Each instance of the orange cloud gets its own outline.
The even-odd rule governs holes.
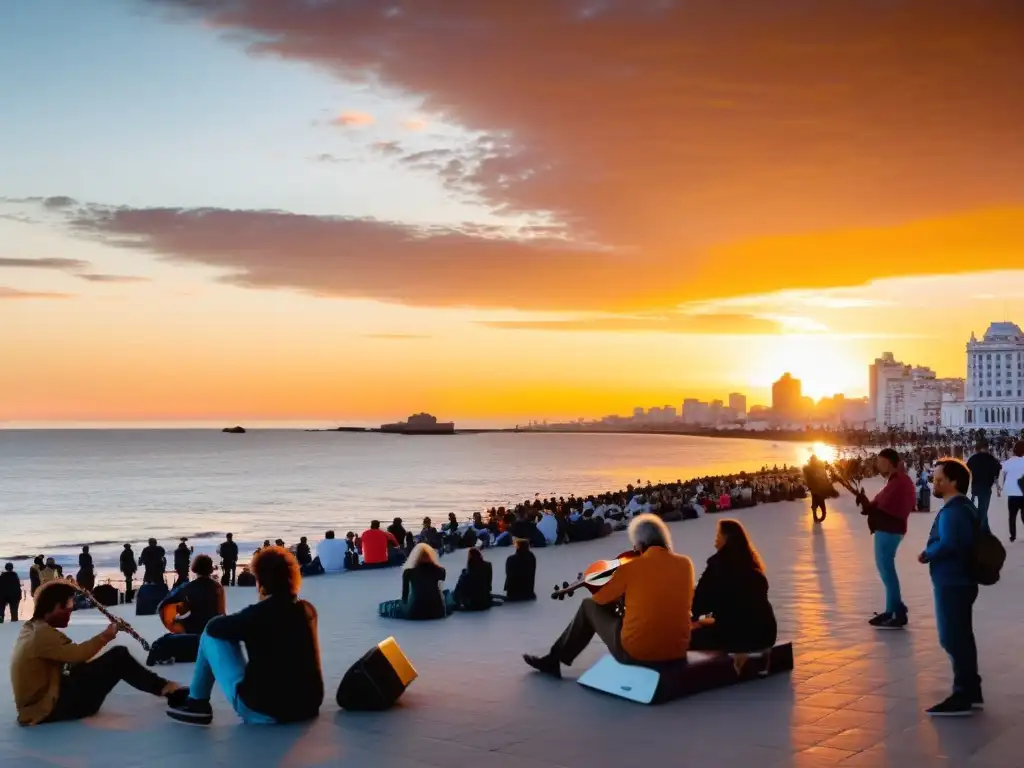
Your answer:
[[[428,125],[427,121],[421,118],[408,118],[410,119],[403,120],[400,125],[405,130],[413,132],[419,132],[425,130]]]
[[[53,299],[63,299],[72,298],[71,294],[52,292],[43,292],[22,290],[15,288],[0,286],[0,301],[9,300]]]
[[[700,319],[703,314],[722,315],[735,327],[737,318],[722,310],[652,317],[651,312],[742,296],[786,290],[860,285],[881,277],[960,273],[985,269],[1019,269],[1024,251],[1024,207],[996,209],[896,226],[829,231],[796,236],[753,239],[699,249],[613,248],[557,237],[543,231],[526,237],[488,225],[424,227],[376,220],[291,214],[286,212],[164,208],[142,209],[82,205],[68,221],[74,233],[178,262],[210,266],[224,270],[223,281],[247,287],[293,289],[316,295],[370,299],[413,306],[503,308],[565,312],[568,296],[594,312],[647,313],[642,318],[584,319],[582,326],[651,326],[705,333],[715,322]],[[743,312],[745,328],[776,322],[787,328],[803,321],[793,312],[768,309]],[[562,329],[581,329],[581,322],[567,317]]]
[[[672,313],[661,315],[624,315],[569,317],[565,319],[543,320],[483,321],[479,324],[487,327],[507,330],[532,331],[613,333],[632,333],[655,332],[661,333],[748,335],[777,334],[782,327],[777,321],[746,315],[694,314]]]
[[[1019,0],[968,2],[833,0],[806,14],[795,3],[639,0],[588,4],[525,0],[514,3],[425,0],[385,14],[374,0],[311,4],[305,0],[161,0],[161,4],[188,9],[254,43],[253,52],[316,64],[345,80],[364,80],[368,71],[384,85],[421,98],[424,111],[501,141],[502,146],[477,165],[447,168],[445,181],[458,178],[483,201],[505,212],[541,213],[559,221],[572,235],[612,247],[683,253],[729,241],[813,231],[885,226],[1024,201],[1020,180],[1024,145],[1018,138],[1024,117],[1018,74],[1024,70],[1024,23]]]
[[[333,125],[341,127],[361,127],[370,125],[375,122],[374,116],[368,113],[360,111],[344,111],[330,121]]]

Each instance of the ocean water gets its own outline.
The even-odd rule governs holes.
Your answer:
[[[180,536],[187,536],[197,552],[213,552],[227,530],[233,532],[244,554],[266,539],[282,538],[290,546],[303,534],[314,544],[326,529],[362,531],[374,517],[385,522],[399,516],[412,528],[426,515],[440,522],[452,511],[462,520],[492,505],[507,505],[540,496],[596,493],[623,488],[629,482],[663,481],[759,469],[763,465],[804,463],[812,445],[742,439],[712,439],[681,436],[499,433],[427,437],[256,429],[244,435],[228,435],[212,430],[0,430],[0,558],[13,559],[24,577],[32,555],[53,556],[73,574],[81,546],[88,543],[100,572],[115,566],[124,542],[132,542],[137,555],[147,538],[155,536],[170,554]]]

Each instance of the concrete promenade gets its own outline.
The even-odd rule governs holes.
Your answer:
[[[305,726],[242,727],[219,691],[214,695],[215,724],[207,730],[170,722],[161,702],[122,686],[115,690],[101,714],[91,720],[26,729],[17,726],[9,686],[0,696],[0,764],[5,768],[157,766],[369,766],[506,768],[633,765],[684,766],[929,766],[1004,768],[1024,766],[1024,638],[1024,555],[1011,547],[1001,583],[982,590],[975,619],[987,709],[971,718],[930,721],[922,711],[949,694],[951,672],[947,658],[938,646],[927,567],[916,562],[934,515],[915,513],[897,561],[912,624],[905,632],[878,632],[865,622],[884,603],[866,525],[846,494],[821,527],[812,525],[806,502],[780,503],[738,512],[766,561],[781,637],[795,641],[795,672],[654,707],[643,707],[585,689],[573,680],[603,653],[595,641],[560,683],[532,673],[519,658],[524,651],[543,652],[571,618],[577,599],[555,602],[545,597],[552,584],[570,578],[591,560],[613,556],[627,546],[623,533],[602,541],[538,551],[538,603],[506,606],[482,615],[456,615],[442,622],[417,624],[377,618],[376,603],[399,595],[399,572],[391,570],[308,579],[302,593],[319,609],[321,646],[328,695],[318,720]],[[381,714],[350,714],[339,711],[332,698],[342,674],[369,646],[393,634],[421,674],[395,709]],[[677,549],[693,558],[699,574],[712,551],[715,517],[671,525]],[[90,612],[77,617],[68,633],[79,640],[101,629],[102,617]],[[1006,540],[1005,499],[994,499],[990,515],[995,533]],[[0,624],[0,661],[7,667],[17,627]],[[465,558],[464,551],[442,558],[452,586]],[[128,619],[151,640],[160,635],[156,618]],[[255,599],[254,590],[229,589],[229,610]],[[507,550],[490,550],[499,589]],[[192,664],[163,668],[172,679],[188,682]],[[117,639],[144,659],[141,649],[124,635]]]

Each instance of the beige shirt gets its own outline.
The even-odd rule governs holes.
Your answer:
[[[66,635],[41,620],[32,619],[23,624],[13,650],[10,670],[12,686],[20,725],[33,725],[42,722],[51,714],[59,696],[62,669],[65,664],[87,662],[108,643],[100,634],[80,644],[73,643]]]

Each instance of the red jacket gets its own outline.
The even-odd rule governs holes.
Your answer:
[[[907,534],[907,519],[916,507],[917,495],[914,483],[905,471],[897,470],[888,479],[885,486],[865,508],[863,513],[868,515],[868,522],[871,532],[881,531],[903,535]]]

